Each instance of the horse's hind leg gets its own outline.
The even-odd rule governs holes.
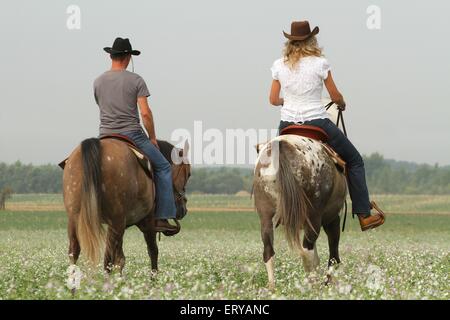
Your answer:
[[[111,272],[114,267],[119,267],[121,272],[125,264],[125,258],[122,247],[123,243],[123,237],[125,229],[125,222],[123,221],[112,222],[112,226],[109,226],[108,229],[106,247],[104,261],[104,267],[107,272]]]
[[[271,290],[275,287],[274,266],[274,256],[275,254],[273,246],[274,236],[274,231],[272,219],[274,213],[270,212],[264,213],[260,212],[261,232],[262,241],[264,246],[263,256],[263,260],[265,264],[268,276],[268,285]]]
[[[326,233],[328,238],[329,250],[329,255],[328,268],[335,264],[340,263],[339,253],[338,249],[339,245],[340,233],[340,219],[338,215],[337,218],[332,222],[323,227]],[[327,275],[327,280],[325,283],[327,286],[332,280],[330,271]]]
[[[316,244],[319,234],[319,232],[316,233],[315,230],[320,231],[320,224],[312,222],[314,227],[314,231],[309,225],[305,228],[305,234],[303,240],[303,249],[300,254],[302,258],[304,268],[307,273],[312,271],[319,266],[320,261],[317,250]]]
[[[338,248],[339,248],[340,232],[340,219],[338,215],[337,218],[332,221],[331,223],[324,226],[324,229],[326,233],[328,238],[329,250],[329,259],[328,264],[329,268],[332,264],[339,263],[340,263],[339,253]]]
[[[137,224],[138,228],[141,230],[144,235],[145,241],[146,241],[148,254],[151,260],[151,267],[153,272],[156,272],[158,269],[158,248],[156,238],[156,234],[153,223],[151,217],[144,219]]]
[[[70,261],[72,264],[76,264],[80,254],[80,245],[77,237],[77,233],[76,231],[77,229],[76,218],[77,217],[73,216],[69,218],[68,226],[69,248],[69,253],[68,251]]]

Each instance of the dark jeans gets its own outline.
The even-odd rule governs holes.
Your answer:
[[[352,203],[352,212],[355,214],[370,214],[370,204],[368,190],[366,183],[364,163],[362,157],[354,146],[338,127],[329,119],[315,119],[298,124],[310,125],[319,127],[327,133],[329,137],[328,143],[342,158],[346,162],[348,176],[347,174],[348,187]],[[291,122],[281,121],[279,127],[279,132],[284,128],[295,123]]]
[[[173,189],[171,165],[155,145],[152,144],[143,130],[138,130],[134,131],[119,133],[130,138],[146,155],[150,159],[154,175],[156,192],[156,200],[155,219],[170,219],[176,217],[176,207],[173,193]]]

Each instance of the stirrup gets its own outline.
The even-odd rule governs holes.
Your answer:
[[[181,226],[177,218],[173,218],[173,221],[174,219],[176,225],[176,229],[173,231],[164,231],[159,233],[163,233],[166,236],[173,236],[179,233],[181,229]]]
[[[371,205],[371,209],[375,209],[380,215],[383,219],[384,220],[386,219],[386,215],[385,214],[378,206],[375,202],[376,201],[372,201],[370,203]]]

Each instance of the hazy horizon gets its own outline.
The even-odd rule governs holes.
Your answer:
[[[268,98],[271,79],[270,68],[274,60],[280,57],[284,40],[282,30],[289,31],[291,21],[309,19],[311,27],[320,26],[318,38],[331,65],[334,78],[347,103],[345,119],[349,137],[362,154],[369,155],[377,151],[387,159],[444,166],[450,165],[450,109],[445,103],[450,100],[450,92],[446,87],[450,82],[450,45],[447,40],[450,24],[447,14],[450,4],[442,1],[353,1],[339,2],[322,0],[302,3],[298,1],[235,1],[219,2],[206,0],[150,2],[126,1],[55,1],[37,2],[24,0],[3,3],[0,24],[4,47],[0,54],[2,99],[0,107],[0,162],[12,163],[55,164],[65,158],[83,139],[98,135],[99,114],[93,97],[92,84],[97,76],[109,68],[109,57],[101,48],[111,45],[116,36],[129,37],[134,48],[142,51],[141,55],[134,58],[135,71],[145,79],[152,95],[149,99],[155,118],[157,137],[168,140],[173,130],[180,128],[192,130],[194,121],[202,119],[204,128],[216,128],[223,132],[226,128],[271,129],[278,127],[279,109],[269,105]],[[66,12],[68,5],[78,5],[81,11],[81,30],[69,30],[66,25],[69,16]],[[381,29],[371,31],[366,24],[369,15],[366,11],[371,4],[381,9]]]

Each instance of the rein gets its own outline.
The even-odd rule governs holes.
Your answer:
[[[336,122],[336,126],[339,127],[339,124],[342,123],[342,127],[345,137],[348,137],[345,125],[343,116],[343,112],[342,110],[338,108],[338,114]],[[342,232],[344,232],[345,228],[346,221],[348,208],[347,203],[347,199],[345,199],[344,204],[344,218],[342,228]],[[333,101],[332,101],[325,105],[325,110],[326,108],[327,112],[334,103]]]
[[[176,200],[177,201],[179,201],[183,199],[184,198],[186,193],[185,190],[180,191],[175,188],[175,186],[173,186],[173,190],[175,194]],[[181,165],[176,175],[174,180],[176,180],[180,174],[182,169]]]
[[[185,190],[180,191],[176,189],[173,183],[172,182],[173,187],[173,191],[175,196],[175,202],[179,202],[180,201],[184,198],[186,193]],[[176,180],[178,177],[180,173],[182,168],[180,166],[180,168],[175,176],[176,177],[172,180]],[[161,241],[161,232],[159,232],[158,237],[158,241]],[[178,218],[177,220],[176,218],[174,219],[177,225],[179,226]]]

